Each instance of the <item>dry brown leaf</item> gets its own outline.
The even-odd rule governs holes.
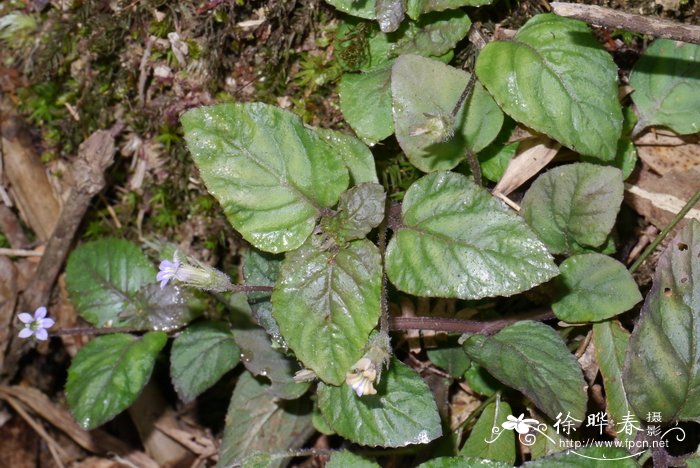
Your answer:
[[[540,136],[532,139],[522,141],[519,146],[517,154],[510,162],[503,176],[492,192],[505,195],[509,194],[538,173],[553,159],[561,147],[560,144],[544,136]]]
[[[124,442],[99,429],[88,432],[80,428],[68,411],[50,401],[46,395],[34,388],[15,386],[0,386],[0,395],[5,394],[23,403],[25,406],[63,432],[79,445],[90,452],[99,453],[113,453],[139,467],[150,468],[158,468],[158,464],[144,453],[133,449]]]
[[[3,103],[3,118],[0,124],[2,136],[1,140],[4,175],[10,186],[10,194],[13,198],[23,218],[37,235],[41,241],[46,241],[52,234],[60,213],[60,204],[50,184],[44,167],[41,162],[39,157],[31,148],[30,138],[23,126],[22,122],[10,111],[6,109],[7,104]]]
[[[648,165],[656,172],[662,175],[675,170],[681,172],[700,167],[700,139],[699,135],[677,136],[663,132],[647,132],[635,141],[638,154],[641,160]]]
[[[679,212],[692,196],[700,187],[700,169],[694,169],[683,171],[673,170],[661,176],[655,175],[645,167],[635,175],[625,185],[625,201],[647,220],[661,230],[667,226],[675,215]],[[700,207],[695,207],[689,211],[685,218],[700,220]],[[679,226],[685,225],[683,220]]]

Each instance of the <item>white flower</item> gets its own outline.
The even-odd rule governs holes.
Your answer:
[[[193,259],[188,259],[189,263],[181,263],[176,256],[172,261],[165,259],[159,265],[159,271],[155,279],[160,282],[161,289],[165,287],[171,279],[175,279],[189,286],[211,291],[222,292],[228,290],[231,286],[229,278],[222,272],[201,263]],[[196,265],[189,264],[196,263]]]
[[[360,398],[364,395],[372,395],[377,393],[373,385],[377,377],[377,371],[374,363],[369,358],[363,357],[352,367],[351,371],[346,374],[346,382],[356,393]]]
[[[522,414],[517,418],[511,415],[507,415],[507,421],[502,423],[502,427],[507,430],[516,430],[520,434],[526,434],[535,426],[539,424],[539,421],[530,418],[524,419],[524,414]]]
[[[43,306],[36,309],[33,316],[25,312],[18,314],[19,320],[24,324],[24,328],[19,332],[18,337],[27,339],[33,335],[37,340],[46,341],[48,337],[47,329],[51,327],[56,323],[52,318],[45,318],[47,313],[47,308]]]

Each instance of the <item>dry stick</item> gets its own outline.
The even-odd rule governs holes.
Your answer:
[[[451,318],[429,317],[392,317],[390,320],[390,326],[391,330],[410,330],[415,329],[440,331],[458,333],[477,333],[487,335],[492,334],[514,323],[525,320],[530,320],[543,321],[552,319],[555,317],[553,312],[548,308],[536,309],[529,312],[506,318],[486,321],[472,320],[466,320]]]
[[[104,171],[112,162],[115,149],[114,136],[121,126],[114,129],[114,134],[106,130],[96,131],[84,142],[80,145],[78,156],[74,164],[75,184],[64,206],[52,236],[49,240],[34,277],[22,296],[19,305],[19,311],[33,311],[37,308],[48,303],[53,285],[67,256],[77,229],[94,196],[105,187]],[[14,375],[21,355],[21,340],[15,336],[10,345],[10,351],[2,374],[10,378]]]
[[[690,199],[682,209],[676,215],[671,221],[648,246],[632,265],[629,269],[629,273],[634,273],[644,261],[658,246],[664,239],[686,215],[700,199],[700,190],[698,190]]]
[[[576,4],[570,3],[553,2],[549,3],[554,13],[560,16],[578,19],[594,25],[615,29],[622,29],[642,34],[647,34],[659,37],[678,40],[683,42],[700,44],[700,26],[690,25],[662,19],[621,12],[607,8],[591,5]]]

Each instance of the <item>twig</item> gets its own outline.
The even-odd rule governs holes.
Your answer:
[[[658,246],[664,239],[686,215],[700,199],[700,190],[698,190],[690,199],[682,209],[676,215],[670,222],[636,260],[629,269],[629,273],[634,273],[644,261]]]
[[[31,282],[24,292],[19,303],[19,310],[32,311],[48,302],[52,288],[69,251],[79,225],[90,204],[91,198],[105,187],[104,171],[112,162],[115,149],[114,136],[111,132],[116,132],[121,128],[118,124],[112,131],[102,130],[96,131],[80,146],[77,159],[74,164],[75,184],[64,206],[54,231],[47,245],[36,272]],[[15,372],[21,355],[21,340],[15,336],[10,344],[8,358],[2,373],[5,378],[11,379]]]
[[[430,317],[392,317],[390,320],[390,329],[395,331],[400,330],[411,330],[415,329],[440,331],[458,333],[477,333],[486,335],[493,334],[511,324],[525,320],[530,320],[543,321],[552,319],[555,317],[553,312],[548,308],[543,309],[536,309],[527,313],[507,318],[486,321],[474,320],[465,320],[452,318]]]
[[[6,248],[0,248],[0,255],[20,257],[35,257],[33,256],[42,257],[43,253],[33,250],[18,249]]]
[[[627,13],[598,6],[568,3],[552,2],[550,4],[555,14],[562,16],[581,20],[594,25],[615,29],[622,29],[637,33],[678,40],[683,42],[700,44],[700,26],[685,24],[673,21]]]

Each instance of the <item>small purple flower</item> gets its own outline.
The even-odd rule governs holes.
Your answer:
[[[33,316],[28,313],[22,313],[18,314],[19,320],[24,323],[24,327],[18,334],[19,338],[28,338],[33,335],[36,339],[42,341],[47,340],[48,336],[47,329],[52,327],[56,322],[50,318],[45,318],[47,313],[47,308],[43,306],[36,309]]]
[[[163,260],[159,266],[159,272],[157,275],[156,279],[161,282],[160,285],[161,289],[164,288],[171,279],[176,278],[178,271],[180,268],[180,262],[176,260],[177,261],[172,262],[168,260]]]

